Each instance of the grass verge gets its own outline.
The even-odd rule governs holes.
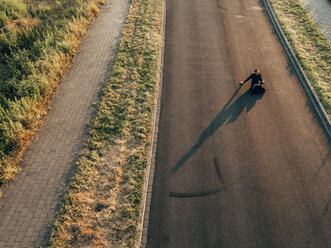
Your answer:
[[[132,0],[129,12],[117,53],[112,68],[110,78],[102,90],[95,118],[91,121],[89,135],[87,143],[75,168],[75,172],[57,216],[50,240],[50,247],[133,247],[134,245],[137,228],[145,169],[147,165],[149,143],[151,134],[151,124],[158,70],[163,42],[161,31],[162,12],[163,0]]]
[[[19,169],[18,164],[26,147],[46,114],[50,98],[57,87],[63,74],[69,66],[80,42],[92,19],[98,12],[98,6],[104,0],[72,0],[60,1],[14,0],[0,0],[0,132],[0,185],[13,178]]]
[[[311,19],[299,0],[289,0],[285,1],[269,0],[279,22],[285,34],[296,54],[304,70],[321,101],[330,119],[331,117],[331,45],[326,38],[317,27],[315,23]]]

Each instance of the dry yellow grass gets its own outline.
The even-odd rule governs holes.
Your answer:
[[[14,29],[21,28],[26,28],[37,25],[38,23],[38,19],[34,18],[23,18],[12,21],[8,21],[4,27],[2,29],[5,31],[10,32],[14,30]]]

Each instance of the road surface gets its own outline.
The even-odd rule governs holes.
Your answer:
[[[239,247],[331,247],[331,149],[311,110],[304,94],[266,15],[259,0],[168,0],[163,92],[155,176],[153,188],[147,247]],[[256,67],[260,67],[267,91],[262,97],[248,94],[249,83],[239,88],[238,83],[248,77]]]

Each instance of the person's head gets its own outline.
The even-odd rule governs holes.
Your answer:
[[[254,71],[255,74],[258,75],[260,74],[260,69],[256,68]]]

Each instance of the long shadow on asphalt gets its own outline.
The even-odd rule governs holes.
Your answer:
[[[199,149],[201,145],[203,145],[205,141],[215,133],[223,124],[227,125],[235,122],[240,115],[246,108],[246,112],[248,112],[253,108],[257,101],[262,98],[263,94],[251,95],[249,90],[242,94],[235,102],[231,103],[241,88],[241,86],[236,90],[220,112],[211,123],[204,131],[197,142],[176,164],[173,169],[174,174],[179,168],[183,166],[186,161]]]

